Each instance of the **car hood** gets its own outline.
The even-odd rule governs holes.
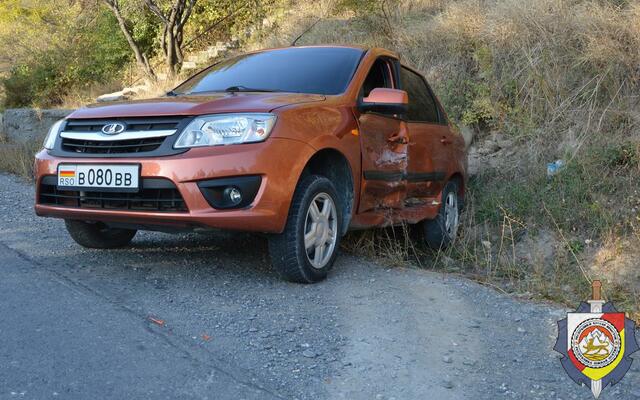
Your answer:
[[[280,107],[296,104],[321,101],[325,100],[326,96],[313,94],[281,93],[220,93],[200,95],[165,97],[143,100],[115,102],[107,104],[95,104],[77,110],[70,114],[68,118],[75,119],[129,117],[164,116],[177,116],[181,115],[188,116],[220,113],[243,112],[270,112]]]

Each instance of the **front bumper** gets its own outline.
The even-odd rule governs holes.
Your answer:
[[[207,227],[234,230],[279,233],[284,229],[293,193],[302,170],[314,151],[312,147],[299,141],[280,138],[271,138],[261,143],[202,148],[195,148],[178,155],[153,158],[109,158],[108,163],[141,164],[141,178],[164,178],[174,183],[182,196],[187,207],[188,212],[158,212],[85,208],[41,204],[39,191],[43,177],[57,175],[57,168],[59,163],[105,163],[105,158],[69,158],[53,157],[44,150],[37,154],[35,163],[36,191],[35,213],[40,216],[108,222],[146,226],[163,226],[179,228]],[[261,175],[260,186],[252,203],[243,208],[226,210],[213,208],[205,197],[199,183],[218,178],[242,177]]]

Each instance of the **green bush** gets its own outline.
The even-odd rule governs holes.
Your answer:
[[[111,15],[101,11],[90,26],[80,29],[74,39],[57,48],[53,48],[37,53],[28,61],[13,67],[7,77],[2,80],[6,97],[4,106],[8,108],[15,107],[49,107],[59,105],[66,94],[74,90],[79,91],[97,83],[105,83],[121,75],[123,67],[131,60],[130,49],[118,29],[117,23]]]
[[[8,108],[25,106],[31,104],[34,97],[34,91],[32,78],[32,69],[26,65],[19,65],[11,69],[9,77],[3,80],[5,95],[4,107]]]
[[[598,237],[613,230],[620,234],[631,232],[634,221],[619,218],[634,207],[635,189],[640,186],[640,178],[637,173],[640,167],[639,145],[630,141],[587,150],[583,156],[572,159],[555,176],[547,177],[544,165],[532,165],[529,173],[516,178],[494,170],[471,180],[471,189],[474,194],[476,216],[479,221],[500,225],[504,211],[522,221],[528,221],[535,225],[557,226],[566,231],[579,232],[588,237]]]

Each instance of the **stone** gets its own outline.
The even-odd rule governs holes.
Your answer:
[[[38,109],[23,108],[19,109],[9,109],[5,110],[0,127],[0,131],[5,135],[8,142],[15,144],[25,144],[33,141],[42,142],[51,127],[56,121],[65,117],[70,114],[73,110],[57,109]]]
[[[309,349],[302,351],[302,355],[307,358],[313,358],[317,357],[317,354],[313,351]]]
[[[469,149],[473,141],[475,134],[474,130],[472,128],[465,126],[460,126],[460,131],[464,139],[466,148]]]
[[[96,98],[96,101],[100,103],[103,102],[111,102],[127,100],[128,96],[121,92],[115,92],[113,93],[105,94],[101,95]]]
[[[207,54],[209,58],[216,58],[218,55],[219,49],[214,46],[212,46],[207,49]]]
[[[127,100],[138,94],[149,90],[148,86],[142,85],[138,85],[136,86],[123,88],[122,90],[116,92],[104,94],[96,98],[97,103],[106,102],[120,101]]]

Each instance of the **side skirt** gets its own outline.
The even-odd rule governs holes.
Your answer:
[[[365,229],[375,227],[384,227],[403,224],[401,223],[415,224],[426,219],[434,219],[438,214],[440,207],[440,196],[437,197],[421,199],[421,203],[413,205],[400,209],[378,209],[357,214],[352,219],[349,229]]]

